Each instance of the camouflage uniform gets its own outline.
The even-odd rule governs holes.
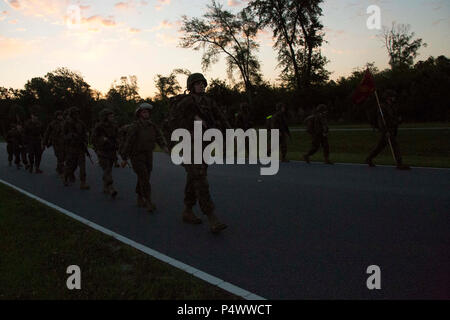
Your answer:
[[[371,167],[374,167],[373,160],[380,152],[382,152],[390,140],[394,154],[397,166],[397,169],[404,170],[408,170],[411,168],[403,164],[399,146],[396,140],[399,125],[401,121],[396,107],[393,103],[396,95],[395,91],[391,90],[387,90],[383,95],[384,104],[383,102],[380,106],[384,117],[384,122],[380,112],[378,112],[377,125],[378,128],[381,133],[378,143],[366,159],[366,163]]]
[[[87,134],[87,130],[85,125],[79,118],[79,112],[78,108],[74,107],[69,110],[69,116],[64,123],[64,134],[65,156],[64,186],[68,186],[72,176],[74,176],[75,171],[79,166],[80,189],[86,190],[90,188],[86,183],[86,162],[85,155],[87,148],[88,141]]]
[[[23,129],[20,126],[20,130],[18,127],[20,125],[14,125],[8,132],[6,137],[8,157],[9,165],[11,166],[14,157],[14,162],[19,170],[21,166],[20,162],[22,161],[28,167],[28,163],[26,155],[25,140]]]
[[[114,198],[116,197],[117,193],[113,186],[112,169],[117,157],[118,141],[118,129],[115,123],[111,122],[108,118],[113,112],[105,108],[100,114],[100,120],[96,125],[93,132],[92,141],[99,160],[99,164],[103,170],[103,192],[109,194]]]
[[[48,147],[53,146],[54,153],[57,160],[57,166],[56,170],[59,175],[63,177],[64,171],[64,122],[62,119],[58,119],[58,117],[62,117],[62,112],[60,111],[55,112],[56,118],[48,126],[44,136],[44,144]]]
[[[282,103],[278,103],[276,106],[276,113],[271,116],[267,117],[267,128],[270,134],[271,129],[279,129],[279,141],[281,156],[281,162],[290,162],[287,158],[287,145],[288,137],[290,137],[290,132],[289,130],[285,113],[286,113],[286,106]],[[269,144],[268,150],[270,154],[270,145]]]
[[[177,122],[177,127],[186,129],[191,133],[192,145],[194,145],[194,121],[198,118],[202,119],[208,128],[214,127],[224,130],[228,126],[228,122],[213,100],[203,94],[194,93],[194,84],[197,82],[204,82],[206,88],[207,82],[203,75],[195,73],[189,76],[187,83],[187,88],[191,93],[185,96],[172,111],[175,113],[175,118]],[[202,222],[193,212],[193,207],[198,200],[201,210],[208,218],[211,231],[215,233],[219,232],[228,226],[220,222],[214,212],[215,207],[210,195],[207,174],[208,165],[204,163],[200,164],[194,164],[194,155],[192,154],[191,164],[183,164],[187,174],[184,202],[185,206],[183,213],[183,221],[187,223],[197,224]],[[212,119],[214,123],[208,123],[208,120],[212,122]]]
[[[32,119],[28,120],[25,124],[25,136],[29,161],[29,172],[32,173],[34,165],[35,169],[35,173],[43,173],[40,169],[40,164],[42,156],[43,150],[42,141],[43,131],[43,127],[40,121],[35,117],[34,120],[32,115]]]
[[[329,159],[329,146],[328,137],[329,129],[326,116],[327,110],[327,106],[321,103],[316,109],[313,114],[305,119],[308,129],[307,129],[312,138],[312,144],[311,148],[308,153],[303,156],[305,161],[308,163],[310,163],[309,157],[311,156],[319,150],[320,146],[322,146],[326,165],[327,164],[333,164]]]
[[[130,158],[133,169],[137,176],[137,182],[135,190],[137,194],[137,202],[139,207],[145,207],[149,212],[153,212],[156,208],[151,199],[151,190],[150,179],[153,166],[153,153],[156,142],[160,147],[165,148],[166,144],[160,129],[149,119],[146,120],[140,117],[141,110],[150,110],[154,107],[149,104],[144,103],[140,105],[135,114],[138,118],[135,122],[131,124],[127,131],[126,140],[120,152],[123,160],[126,161]]]

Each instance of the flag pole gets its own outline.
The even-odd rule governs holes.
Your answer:
[[[397,160],[394,152],[393,149],[390,136],[384,116],[380,103],[376,89],[374,92],[376,97],[377,102],[382,119],[384,126],[385,126],[388,139],[388,142],[395,162],[397,165]]]

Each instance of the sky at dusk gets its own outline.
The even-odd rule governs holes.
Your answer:
[[[179,48],[181,16],[198,17],[203,15],[210,0],[42,0],[0,0],[0,86],[20,89],[31,77],[41,77],[59,67],[65,67],[80,72],[93,89],[106,93],[113,82],[123,76],[137,75],[141,97],[155,96],[154,78],[157,74],[168,75],[175,68],[187,69],[193,72],[201,71],[201,51]],[[450,0],[325,0],[322,6],[323,14],[322,21],[327,42],[322,48],[322,52],[331,62],[325,67],[332,72],[331,79],[349,75],[355,68],[364,66],[368,62],[374,62],[380,70],[389,66],[386,50],[377,35],[381,31],[367,29],[366,22],[370,15],[366,11],[371,4],[381,8],[381,25],[390,26],[393,21],[411,25],[411,30],[429,45],[421,49],[419,59],[442,55],[450,56]],[[261,70],[265,80],[275,82],[279,74],[271,32],[262,32],[258,38],[260,44],[259,57],[262,66]],[[203,73],[209,79],[214,78],[227,79],[226,68],[223,59]],[[236,12],[246,5],[246,0],[218,0],[227,9]],[[80,10],[80,23],[71,24],[71,13]],[[180,79],[184,85],[185,77]]]

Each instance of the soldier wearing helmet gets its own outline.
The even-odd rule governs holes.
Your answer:
[[[114,189],[113,184],[112,169],[117,158],[118,142],[118,128],[114,121],[114,112],[109,109],[103,109],[99,114],[100,121],[95,126],[93,133],[92,140],[96,154],[97,154],[99,163],[103,171],[103,192],[110,195],[114,199],[117,195],[117,191]]]
[[[395,102],[396,98],[396,91],[389,89],[382,94],[382,102],[380,105],[381,112],[378,112],[377,126],[381,134],[378,143],[366,159],[366,163],[371,167],[375,167],[373,160],[376,156],[384,150],[387,144],[390,144],[396,161],[396,168],[400,170],[410,170],[409,166],[403,164],[399,147],[396,139],[398,131],[398,127],[401,121]]]
[[[125,141],[120,151],[121,156],[123,160],[122,165],[125,166],[129,158],[131,161],[132,167],[137,176],[136,192],[137,194],[137,206],[146,208],[148,212],[156,211],[156,207],[152,201],[151,192],[150,178],[153,167],[153,153],[156,143],[166,152],[168,153],[167,145],[159,127],[155,123],[151,121],[150,117],[153,106],[148,103],[141,103],[135,111],[136,120],[128,127]]]
[[[287,120],[286,114],[287,110],[286,105],[282,102],[280,102],[275,105],[275,113],[267,118],[266,125],[269,132],[273,129],[279,129],[279,139],[281,155],[281,162],[290,162],[287,158],[287,154],[288,146],[287,148],[288,141],[288,137],[291,136],[288,125]]]
[[[201,121],[203,125],[206,129],[215,128],[224,130],[229,127],[228,121],[215,102],[205,94],[205,90],[208,83],[204,76],[200,73],[192,73],[187,80],[187,89],[190,93],[183,97],[171,111],[176,123],[175,127],[186,129],[194,136],[194,121]],[[210,195],[207,174],[208,165],[205,163],[195,164],[191,158],[191,164],[183,164],[187,174],[184,196],[184,209],[182,215],[182,220],[186,223],[199,224],[203,221],[193,213],[193,208],[198,201],[201,209],[208,219],[210,229],[213,233],[217,233],[228,227],[219,220],[215,213],[215,207]]]
[[[63,179],[64,171],[64,122],[63,113],[60,111],[55,111],[55,118],[48,126],[46,131],[44,135],[44,145],[47,147],[53,146],[54,153],[57,160],[57,165],[56,170],[59,176]]]
[[[310,156],[317,152],[322,145],[325,162],[327,164],[333,164],[329,158],[329,147],[328,136],[329,130],[327,121],[328,107],[324,104],[319,104],[314,111],[313,114],[306,118],[305,122],[307,126],[307,132],[311,135],[312,139],[312,145],[310,150],[303,157],[306,162],[310,164]]]
[[[31,113],[31,119],[25,123],[25,134],[27,147],[27,151],[29,159],[29,165],[28,169],[31,174],[33,171],[33,166],[35,169],[35,173],[39,174],[44,172],[40,169],[40,165],[43,151],[43,147],[42,140],[44,132],[42,124],[35,113]]]
[[[80,120],[80,110],[76,107],[71,107],[68,113],[68,117],[64,123],[65,162],[64,181],[64,186],[69,186],[69,184],[72,180],[77,167],[79,168],[80,189],[87,190],[90,188],[86,181],[86,159],[85,157],[87,150],[88,141],[86,125]]]

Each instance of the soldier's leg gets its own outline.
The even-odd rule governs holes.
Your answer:
[[[64,172],[64,156],[63,147],[54,145],[53,147],[54,149],[55,156],[57,159],[57,166],[56,170],[59,175],[63,174]]]
[[[79,151],[77,157],[77,162],[79,169],[80,185],[80,189],[84,190],[88,190],[90,188],[88,184],[87,186],[86,179],[86,159],[85,155],[83,151]]]
[[[29,143],[27,146],[27,153],[29,165],[29,171],[31,174],[33,169],[34,163],[34,152],[33,143]]]
[[[182,216],[183,221],[187,223],[196,224],[200,224],[202,221],[194,214],[193,209],[197,201],[196,193],[194,183],[195,179],[195,175],[191,165],[184,165],[186,172],[186,183],[184,193],[184,206],[185,204],[184,210]]]
[[[42,157],[43,151],[42,147],[41,142],[37,142],[35,146],[35,151],[36,169],[36,173],[43,173],[41,169],[40,171],[40,165]]]
[[[304,160],[308,163],[310,163],[309,157],[318,151],[319,147],[320,147],[321,141],[319,136],[314,136],[313,134],[312,139],[312,144],[310,150],[303,156]]]
[[[321,144],[323,148],[324,157],[326,165],[327,164],[334,164],[330,161],[329,157],[329,153],[330,153],[329,149],[329,145],[328,138],[327,136],[323,136],[322,139]]]
[[[136,191],[138,198],[138,207],[145,207],[147,204],[146,198],[148,192],[146,186],[146,180],[148,183],[149,177],[148,168],[146,164],[146,159],[145,155],[140,154],[131,158],[131,162],[133,170],[137,176]]]
[[[68,151],[66,154],[65,168],[64,177],[64,186],[68,186],[72,176],[73,176],[78,164],[78,155],[77,153],[72,151]]]
[[[285,134],[281,134],[280,139],[280,145],[281,157],[281,161],[286,162],[290,161],[287,158],[287,138]]]
[[[208,218],[210,229],[213,233],[219,232],[228,226],[219,221],[217,217],[214,212],[215,208],[214,204],[211,198],[209,190],[209,184],[207,178],[207,165],[193,165],[194,185],[196,196],[199,202],[200,207],[202,211]]]
[[[27,157],[26,148],[25,146],[21,146],[20,149],[20,154],[22,163],[24,164],[27,169],[28,167],[28,162]]]
[[[379,140],[376,146],[369,155],[366,159],[366,163],[370,165],[368,166],[374,166],[373,162],[371,161],[386,147],[387,141],[387,137],[385,133],[383,132],[381,135]]]
[[[18,170],[21,166],[20,161],[20,146],[18,145],[14,145],[14,162]]]
[[[396,160],[397,169],[404,170],[409,170],[412,169],[408,166],[403,164],[402,156],[401,155],[399,146],[397,140],[397,129],[394,129],[391,134],[391,141],[393,150]]]
[[[8,159],[9,165],[10,167],[12,164],[12,163],[14,152],[14,147],[12,143],[8,143],[7,146]]]

